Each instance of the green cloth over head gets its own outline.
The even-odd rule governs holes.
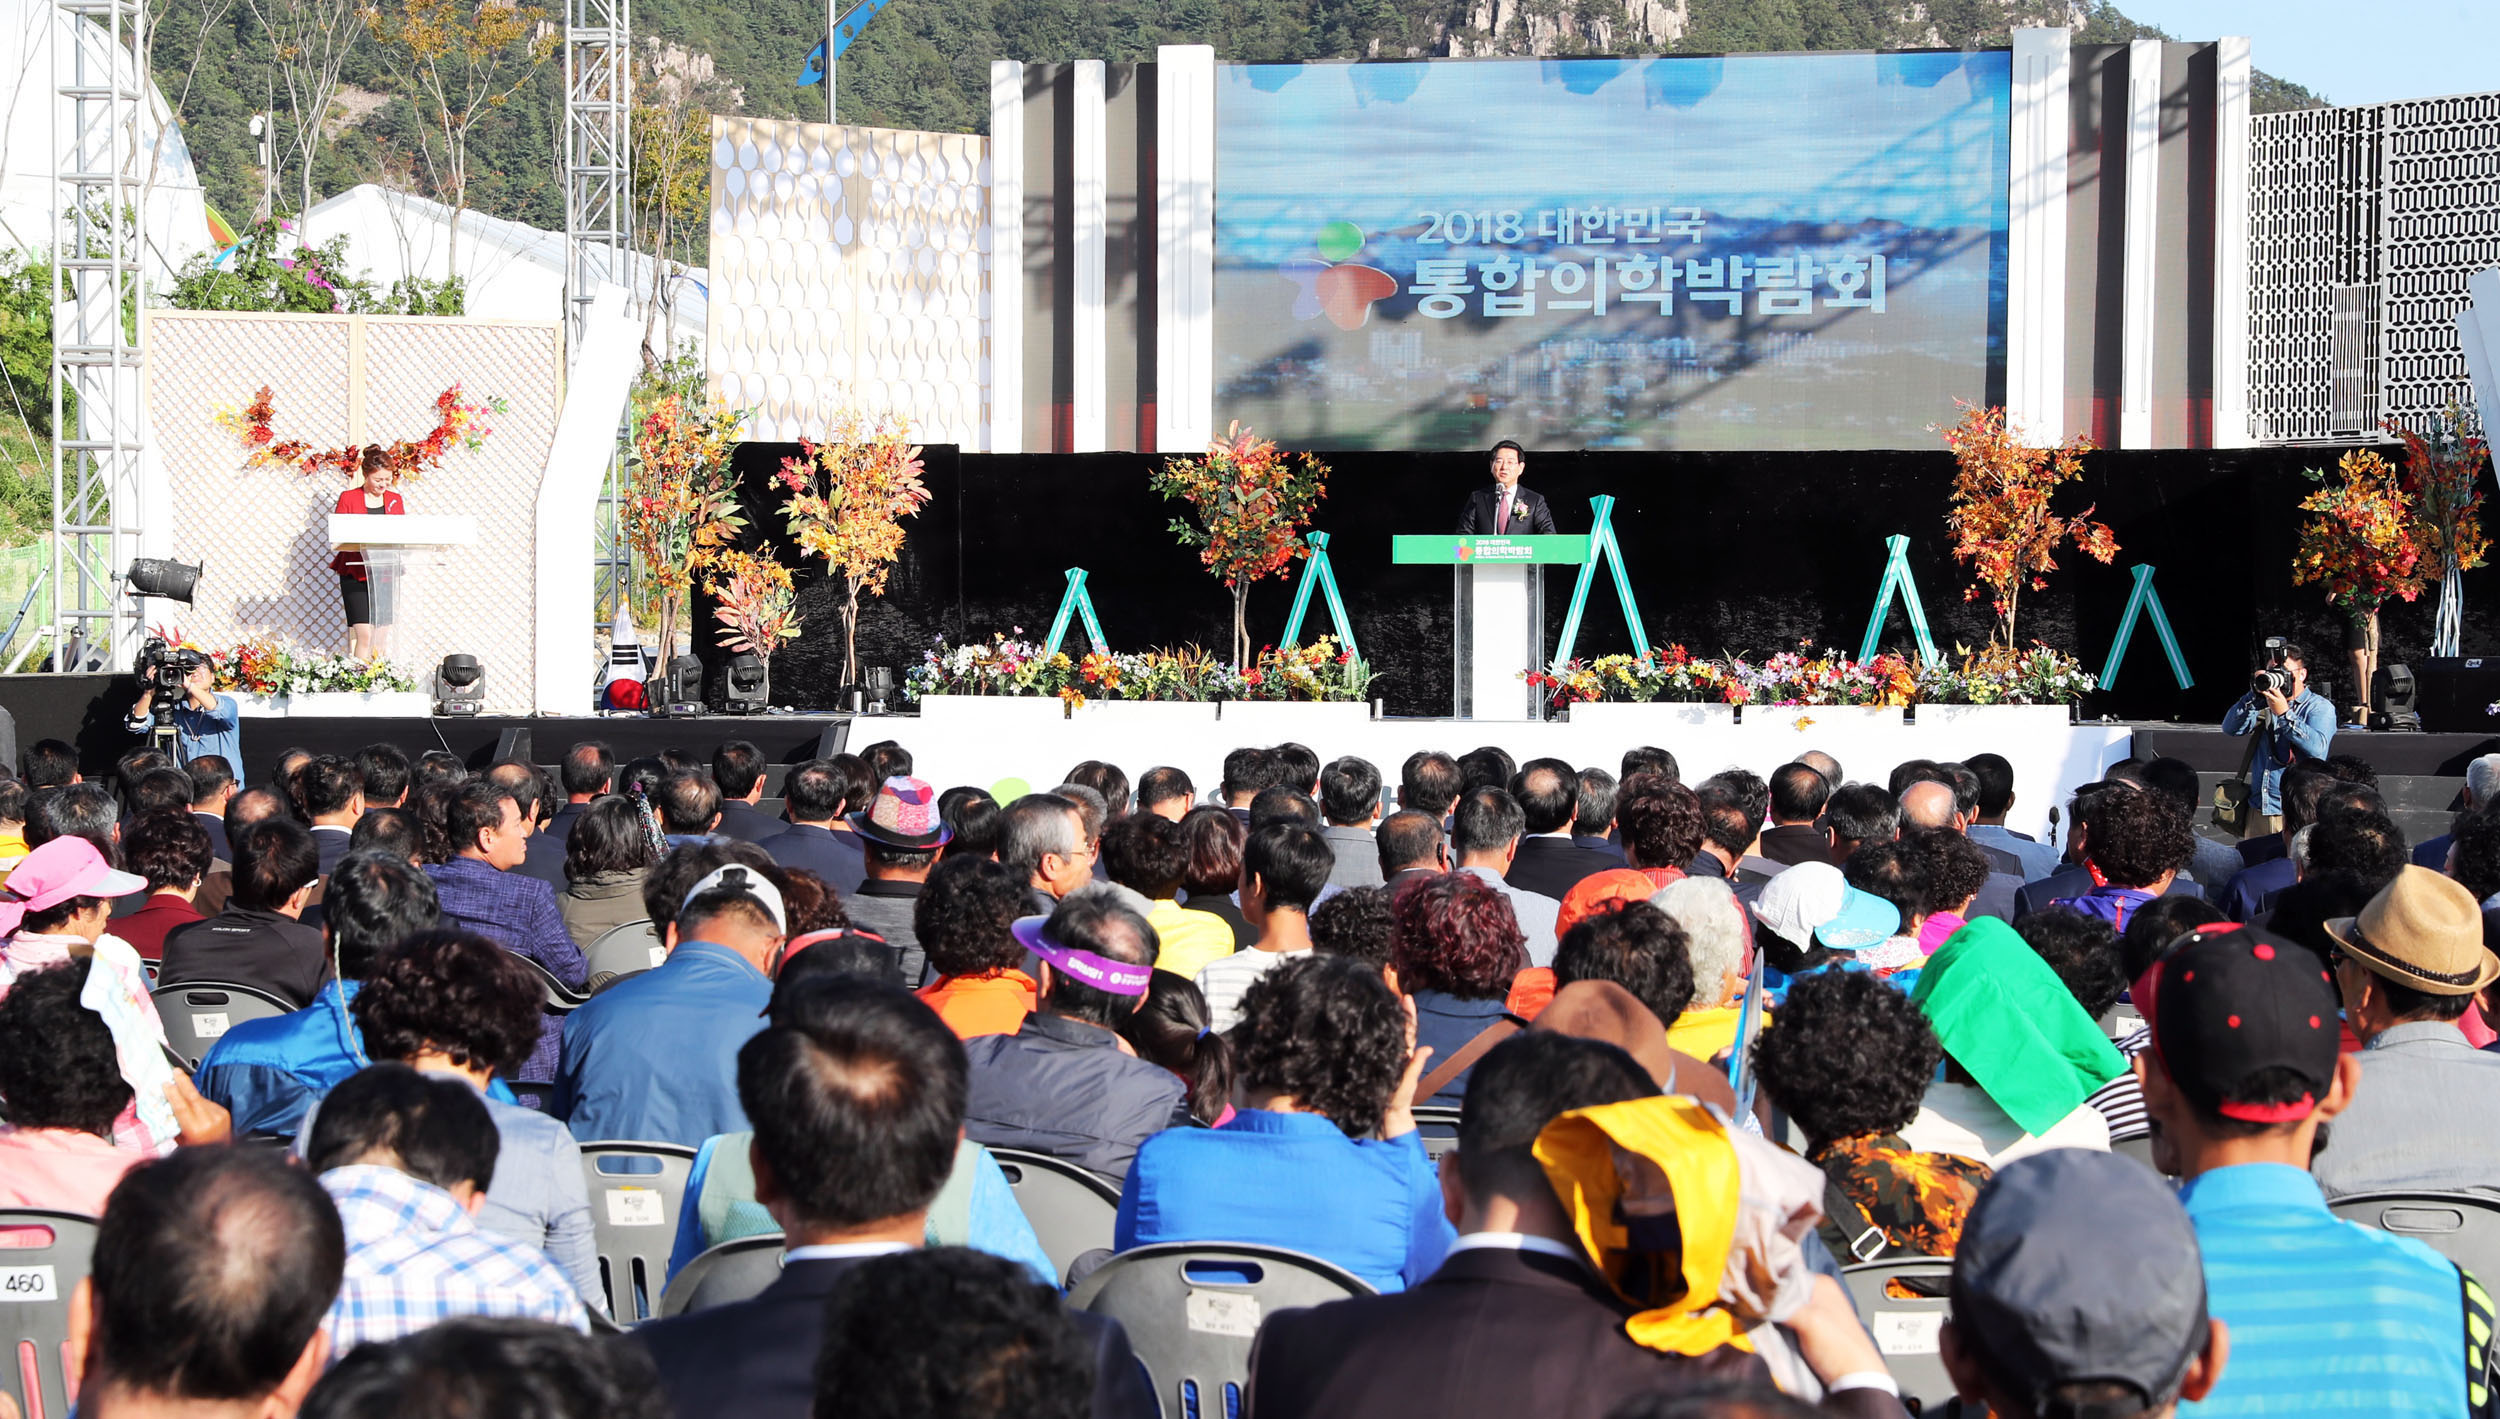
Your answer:
[[[2006,921],[1977,917],[1951,936],[1927,962],[1911,997],[1923,1009],[1945,1050],[2001,1109],[2029,1134],[2042,1135],[2127,1067],[2123,1058],[2049,966]]]

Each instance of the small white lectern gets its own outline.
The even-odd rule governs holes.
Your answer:
[[[367,570],[377,637],[387,637],[387,628],[401,620],[408,607],[411,569],[420,564],[422,554],[450,546],[471,545],[476,539],[475,517],[466,515],[425,514],[389,515],[331,513],[328,517],[328,535],[334,547],[362,549]]]

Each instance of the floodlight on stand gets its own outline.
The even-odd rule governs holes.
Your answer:
[[[435,713],[442,716],[476,716],[483,710],[483,666],[474,655],[454,652],[443,657],[436,674],[437,687]]]
[[[196,586],[203,572],[204,564],[186,564],[169,559],[151,558],[135,558],[124,576],[131,594],[171,600],[187,605],[192,604]]]
[[[761,658],[751,651],[740,651],[732,655],[723,669],[722,686],[722,710],[732,714],[756,714],[767,709],[766,668]]]
[[[2372,676],[2372,710],[2378,727],[2394,732],[2422,732],[2422,723],[2417,705],[2419,683],[2407,664],[2398,663],[2380,667]]]

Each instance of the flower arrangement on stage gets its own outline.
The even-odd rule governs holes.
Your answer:
[[[413,673],[379,656],[364,658],[298,647],[274,635],[263,634],[223,649],[208,651],[214,689],[264,697],[331,692],[359,693],[415,691],[420,687]]]
[[[861,595],[882,596],[905,539],[901,519],[915,515],[930,497],[922,475],[921,448],[912,443],[907,421],[844,414],[825,443],[802,442],[802,456],[784,459],[778,476],[788,492],[782,503],[787,529],[805,555],[820,557],[845,580],[843,685],[858,683],[856,636]]]
[[[1647,661],[1627,653],[1561,663],[1523,677],[1557,706],[1581,702],[1668,702],[1779,706],[1901,706],[1917,703],[1960,704],[2052,704],[2073,702],[2096,687],[2096,680],[2075,658],[2036,644],[2024,651],[1993,644],[1976,653],[1962,650],[1959,664],[1937,662],[1924,666],[1889,652],[1862,663],[1833,650],[1810,656],[1803,647],[1756,661],[1733,655],[1696,659],[1681,644],[1660,648]]]
[[[2016,614],[2021,591],[2046,589],[2046,574],[2059,568],[2055,553],[2067,542],[2101,563],[2110,563],[2119,549],[2109,526],[2090,520],[2094,506],[2067,517],[2052,510],[2052,495],[2061,484],[2081,478],[2081,457],[2093,447],[2080,436],[2054,448],[2029,448],[2008,429],[2003,408],[1965,405],[1962,420],[1941,432],[1958,465],[1946,513],[1954,557],[1970,566],[1976,581],[1965,592],[1966,601],[1988,594],[1999,621],[1993,639],[2008,648],[2016,645]]]
[[[2440,605],[2430,654],[2460,654],[2462,611],[2462,572],[2486,565],[2490,544],[2479,523],[2481,478],[2489,463],[2489,450],[2468,413],[2453,405],[2445,409],[2427,435],[2391,422],[2387,426],[2406,446],[2401,486],[2413,504],[2416,540],[2429,570],[2436,570],[2441,576]]]
[[[905,692],[912,701],[933,695],[1056,696],[1074,707],[1091,699],[1164,702],[1265,701],[1362,702],[1378,674],[1329,636],[1307,645],[1265,648],[1247,669],[1238,669],[1197,646],[1134,652],[1091,651],[1077,658],[1000,634],[987,643],[935,643],[905,676]]]
[[[732,652],[753,652],[763,664],[765,693],[769,697],[770,660],[781,643],[797,637],[800,629],[790,571],[770,556],[732,550],[716,559],[704,589],[716,599],[715,616],[722,623],[717,643]]]
[[[720,404],[696,405],[672,393],[652,403],[635,426],[628,483],[618,511],[639,572],[659,603],[658,642],[663,662],[674,653],[676,631],[697,580],[729,546],[746,522],[738,510],[732,460],[745,414]]]
[[[1235,423],[1202,456],[1173,458],[1149,478],[1153,491],[1187,503],[1195,519],[1174,518],[1168,526],[1184,547],[1199,548],[1200,560],[1233,595],[1233,664],[1247,672],[1252,666],[1246,613],[1249,588],[1255,581],[1283,574],[1292,562],[1309,554],[1303,537],[1325,492],[1326,465],[1308,453],[1289,455]]]
[[[436,427],[422,437],[380,445],[387,463],[402,480],[417,481],[454,449],[477,449],[494,432],[487,418],[509,411],[508,402],[497,396],[474,402],[463,399],[461,385],[455,383],[435,397]],[[303,440],[277,440],[273,427],[275,415],[273,390],[264,385],[243,410],[219,409],[214,418],[219,425],[234,431],[248,452],[246,467],[291,466],[307,477],[326,469],[352,477],[360,473],[365,445],[355,444],[319,451]]]
[[[2322,469],[2305,469],[2302,476],[2322,485],[2298,505],[2311,515],[2300,527],[2293,571],[2295,585],[2322,584],[2331,603],[2359,619],[2371,618],[2389,597],[2409,602],[2417,598],[2424,584],[2423,551],[2416,525],[2415,510],[2396,469],[2375,451],[2358,450],[2345,454],[2332,474]]]

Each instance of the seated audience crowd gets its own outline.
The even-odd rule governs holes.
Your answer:
[[[2500,955],[2500,755],[2476,760],[2450,833],[2410,845],[2360,759],[2300,761],[2280,773],[2281,831],[2237,842],[2195,830],[2196,775],[2177,760],[2121,761],[2056,803],[2063,843],[2017,831],[2015,768],[1993,753],[1850,781],[1828,754],[1686,782],[1672,753],[1642,746],[1606,767],[1424,750],[1396,769],[1289,745],[1233,750],[1204,798],[1181,769],[1082,762],[1053,789],[939,787],[899,741],[785,767],[734,741],[628,761],[583,742],[551,768],[374,747],[253,763],[136,751],[89,782],[73,746],[44,740],[1,782],[0,1205],[0,1248],[47,1245],[41,1211],[97,1218],[87,1266],[40,1272],[67,1339],[0,1374],[0,1417],[40,1374],[82,1414],[619,1419],[1227,1415],[1900,1416],[1958,1395],[1970,1416],[2494,1415],[2493,1305],[2470,1261],[2372,1223],[2371,1197],[2448,1194],[2473,1219],[2500,1205]],[[1220,1394],[1177,1370],[1182,1354],[1235,1356]],[[586,1156],[630,1144],[660,1173],[589,1171]],[[1318,1287],[1305,1301],[1264,1304],[1263,1267]],[[1940,1331],[1904,1327],[1885,1305],[1951,1305]],[[1890,1265],[1855,1303],[1844,1267]]]

